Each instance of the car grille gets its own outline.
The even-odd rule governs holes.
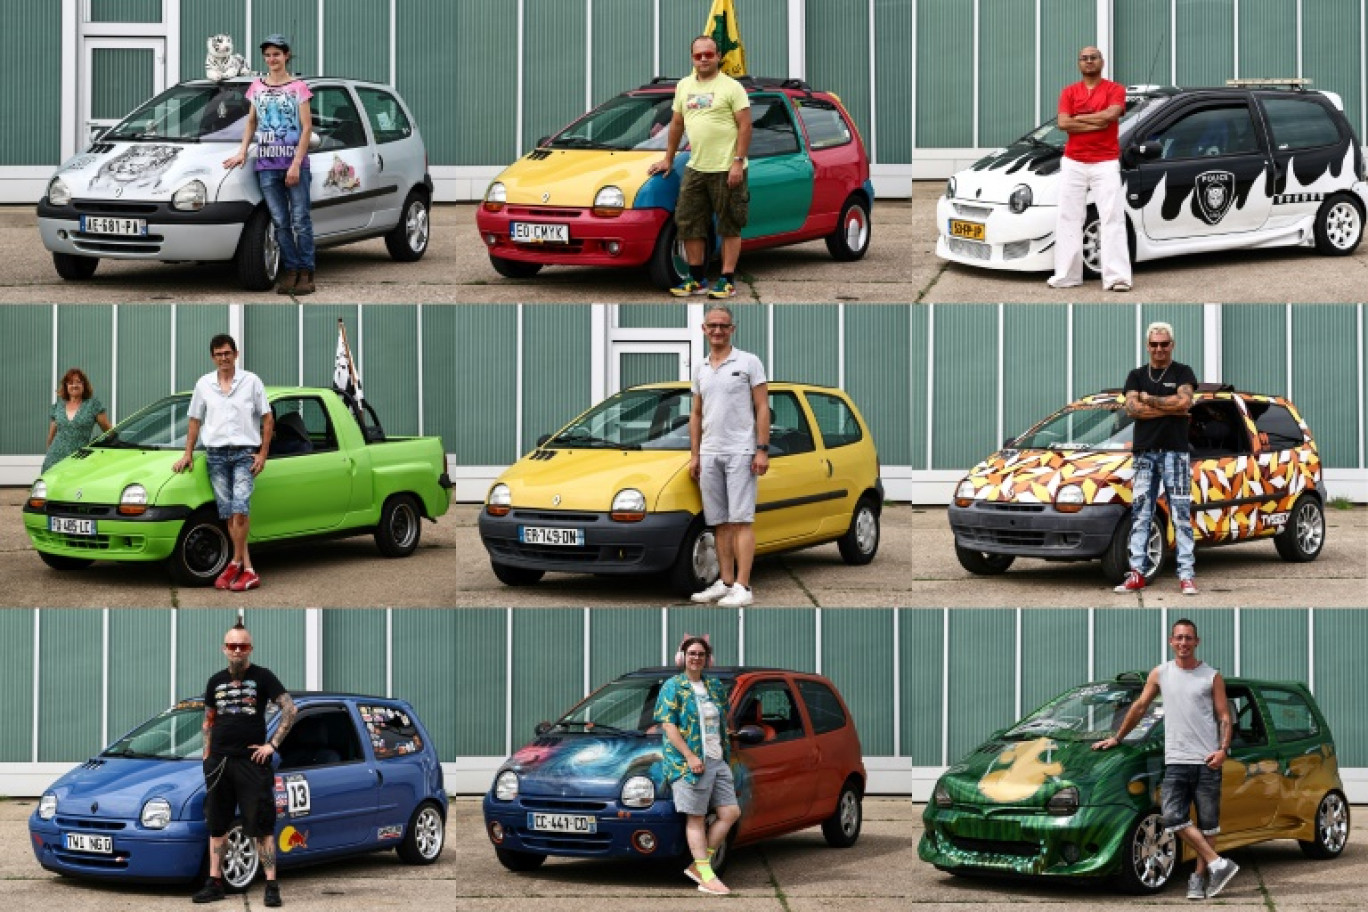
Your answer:
[[[88,868],[114,869],[114,870],[127,868],[129,854],[127,852],[111,855],[94,855],[82,852],[73,852],[54,846],[53,855],[62,862],[66,864]]]
[[[1007,502],[980,501],[975,504],[975,509],[1005,512],[1038,513],[1044,512],[1046,508],[1044,504],[1038,504]]]
[[[982,545],[1011,545],[1033,547],[1039,547],[1045,544],[1046,533],[1042,531],[986,529],[967,529],[960,532],[960,536],[967,544]]]
[[[54,820],[59,827],[84,830],[119,831],[126,828],[126,822],[118,820],[87,818],[77,818],[58,816]]]
[[[521,801],[522,807],[534,811],[550,811],[581,814],[591,814],[606,810],[609,804],[605,801],[561,798],[540,798],[524,796]]]
[[[542,511],[523,509],[515,509],[512,513],[512,518],[518,520],[530,520],[556,522],[595,523],[601,518],[599,514],[591,513],[582,513],[555,511]]]
[[[116,202],[101,200],[75,200],[72,205],[83,214],[130,216],[157,214],[159,207],[156,203]]]
[[[492,552],[501,556],[561,562],[630,564],[639,562],[644,558],[645,548],[641,545],[618,545],[578,547],[530,545],[512,540],[499,540],[491,539],[486,542]]]
[[[75,515],[95,517],[104,516],[114,516],[118,507],[110,504],[67,502],[47,501],[43,512],[54,515]]]
[[[553,854],[558,850],[598,851],[605,852],[610,848],[612,838],[610,833],[580,834],[571,834],[549,833],[518,828],[517,832],[521,841],[526,848]]]
[[[966,218],[981,220],[985,220],[991,215],[993,210],[987,207],[963,204],[956,202],[954,206],[957,215]]]
[[[570,208],[559,208],[520,206],[509,206],[506,210],[509,216],[547,218],[563,220],[568,219],[576,219],[585,215],[585,210]]]
[[[1020,259],[1028,254],[1030,246],[1030,241],[1018,241],[1014,242],[1010,242],[1004,245],[1003,256],[1003,260],[1009,260]]]
[[[83,252],[94,254],[112,254],[125,253],[156,254],[160,252],[164,236],[152,234],[122,239],[109,236],[75,232],[71,232],[70,237],[75,247]]]
[[[46,530],[31,530],[32,537],[37,543],[72,549],[95,551],[106,551],[112,547],[112,536],[106,535],[87,536],[53,532]],[[137,550],[141,550],[143,539],[139,537],[121,537]]]
[[[951,835],[948,840],[957,848],[962,851],[983,854],[1004,855],[1016,857],[1033,857],[1039,854],[1040,848],[1037,844],[1022,842],[974,838]]]
[[[962,238],[950,237],[948,241],[950,250],[957,255],[987,261],[991,258],[991,246],[987,244],[968,240]]]

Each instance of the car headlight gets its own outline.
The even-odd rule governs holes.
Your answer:
[[[938,782],[933,793],[933,800],[936,806],[940,808],[949,808],[954,804],[948,791],[942,783]]]
[[[37,811],[39,819],[46,820],[50,820],[55,816],[57,809],[57,800],[55,794],[48,792],[42,795],[39,802]]]
[[[38,479],[32,485],[28,501],[29,506],[36,509],[40,509],[44,507],[47,496],[47,490],[45,481]]]
[[[954,199],[957,192],[957,183],[954,177],[952,177],[947,180],[945,192],[946,199]]]
[[[957,486],[954,497],[954,502],[957,507],[966,507],[970,506],[974,498],[975,489],[972,482],[969,478],[965,478]]]
[[[203,209],[207,202],[207,188],[201,180],[192,180],[181,187],[172,195],[172,207],[178,210],[190,210],[197,211]]]
[[[619,491],[613,498],[610,511],[611,518],[617,521],[632,522],[644,520],[646,511],[646,499],[642,492],[632,487]]]
[[[511,511],[511,492],[507,484],[499,483],[491,488],[486,504],[487,513],[494,516],[505,516]]]
[[[625,206],[625,194],[618,186],[609,185],[600,189],[595,196],[593,204],[593,214],[602,217],[614,217],[620,215]]]
[[[1033,192],[1030,186],[1025,184],[1019,184],[1012,192],[1009,198],[1009,208],[1014,213],[1019,213],[1023,212],[1033,204]]]
[[[504,207],[506,203],[506,187],[502,182],[496,181],[491,183],[487,189],[484,199],[483,206],[486,211],[495,212],[501,211]]]
[[[640,808],[650,807],[655,801],[655,790],[653,782],[649,778],[642,776],[634,776],[624,783],[621,793],[621,803],[627,807]]]
[[[57,206],[65,206],[70,204],[72,198],[70,190],[63,180],[59,177],[54,177],[49,183],[47,191],[47,196],[50,204]]]
[[[1054,502],[1056,510],[1065,513],[1077,513],[1085,506],[1086,502],[1084,491],[1080,486],[1071,484],[1061,487],[1055,495]]]
[[[146,512],[147,506],[147,492],[143,485],[134,483],[126,486],[120,496],[118,512],[123,515],[140,515]]]
[[[143,826],[150,829],[163,829],[167,827],[171,819],[171,806],[165,798],[153,798],[144,804],[139,818]]]
[[[1074,814],[1078,810],[1079,804],[1079,793],[1077,787],[1069,786],[1058,791],[1052,796],[1047,804],[1047,809],[1050,814],[1066,816]]]
[[[503,801],[511,801],[517,798],[519,791],[519,780],[517,774],[511,770],[507,770],[497,776],[494,788],[496,798]]]

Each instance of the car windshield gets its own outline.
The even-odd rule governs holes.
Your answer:
[[[1019,449],[1090,450],[1122,451],[1131,449],[1134,429],[1132,417],[1117,403],[1104,406],[1090,406],[1065,409],[1019,437],[1012,446]]]
[[[546,147],[564,149],[661,150],[665,148],[672,112],[673,94],[652,93],[619,95],[579,119],[551,138]]]
[[[1008,740],[1024,740],[1045,736],[1064,741],[1093,741],[1103,739],[1113,734],[1142,690],[1141,682],[1114,681],[1090,684],[1073,690],[1050,702],[1006,731],[1002,737]],[[1145,740],[1163,718],[1162,697],[1156,697],[1139,723],[1124,739],[1122,743],[1133,744]]]
[[[135,729],[102,752],[102,757],[121,757],[170,760],[197,759],[203,756],[204,748],[202,729],[204,718],[203,702],[198,700],[187,700],[177,704]]]
[[[624,391],[602,402],[549,440],[545,446],[560,448],[652,449],[685,451],[689,449],[689,419],[692,401],[689,388],[638,388]]]
[[[243,135],[250,104],[245,97],[249,82],[178,85],[153,98],[101,137],[102,141],[219,142],[238,143]]]
[[[1168,101],[1169,96],[1128,95],[1125,110],[1119,123],[1119,135],[1124,137],[1141,112],[1153,110]],[[1045,145],[1063,149],[1068,135],[1058,127],[1057,118],[1051,118],[1021,138],[1018,142],[1036,145]]]
[[[178,395],[163,399],[147,407],[121,422],[89,446],[96,448],[117,448],[155,450],[179,450],[184,448],[188,424],[189,395]]]
[[[555,727],[564,730],[590,730],[647,734],[656,726],[653,717],[659,690],[667,677],[631,677],[613,681],[593,693],[558,720]],[[732,682],[723,678],[724,688],[730,690]]]

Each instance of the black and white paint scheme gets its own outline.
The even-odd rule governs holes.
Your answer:
[[[89,184],[89,189],[93,191],[112,191],[116,196],[131,190],[158,190],[161,178],[172,165],[181,151],[181,147],[177,146],[138,143],[130,146],[103,164]]]

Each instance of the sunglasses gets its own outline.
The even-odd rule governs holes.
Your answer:
[[[233,652],[250,652],[253,648],[251,644],[225,643],[223,647],[225,650]]]
[[[715,58],[718,55],[714,52],[700,52],[691,54],[694,60],[706,60]]]
[[[1148,345],[1150,349],[1166,349],[1171,347],[1173,343],[1171,339],[1167,341],[1159,342],[1149,342]]]

